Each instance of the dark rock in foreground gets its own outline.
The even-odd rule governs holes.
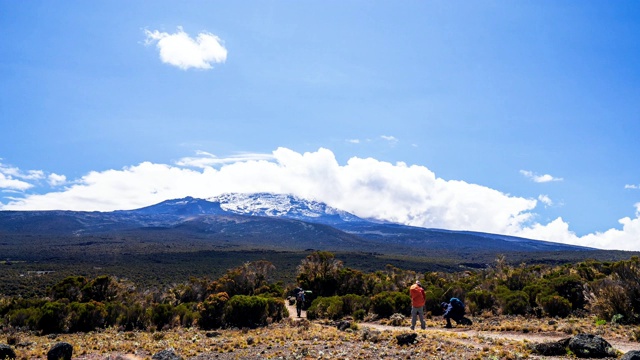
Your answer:
[[[403,333],[405,334],[400,334],[396,336],[397,343],[401,346],[405,345],[409,345],[413,344],[416,340],[417,336],[417,333]]]
[[[47,360],[71,360],[73,353],[73,347],[71,344],[64,342],[59,342],[50,349],[47,354]]]
[[[0,359],[8,359],[13,360],[17,357],[13,349],[8,345],[4,344],[0,344]]]
[[[153,355],[152,358],[154,360],[182,360],[182,357],[181,357],[175,353],[173,349],[169,349],[167,350],[163,350]]]
[[[583,358],[595,358],[616,357],[617,355],[615,349],[605,340],[600,336],[589,334],[578,334],[570,339],[568,345],[569,349],[578,357]]]

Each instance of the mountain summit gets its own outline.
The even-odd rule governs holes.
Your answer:
[[[221,209],[232,213],[246,215],[257,216],[280,217],[326,224],[338,224],[346,222],[360,222],[364,220],[348,212],[333,208],[324,203],[300,198],[292,195],[281,194],[263,193],[244,194],[240,193],[229,193],[207,199],[208,201],[219,204]]]

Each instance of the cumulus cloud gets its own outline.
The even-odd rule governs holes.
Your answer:
[[[26,190],[34,186],[29,183],[24,181],[15,179],[0,172],[0,189],[5,190],[5,189],[14,190]]]
[[[538,196],[538,199],[539,201],[547,206],[552,206],[553,204],[553,200],[552,202],[551,198],[546,195],[541,194],[541,195]]]
[[[66,176],[64,175],[59,175],[54,173],[50,173],[47,179],[49,185],[54,186],[58,186],[62,185],[66,183]]]
[[[628,217],[618,220],[621,228],[579,237],[571,231],[568,223],[558,218],[546,224],[535,223],[537,204],[551,204],[551,199],[544,195],[536,199],[513,196],[481,185],[439,178],[430,170],[423,166],[384,162],[376,159],[354,157],[341,165],[330,150],[321,148],[314,152],[300,153],[281,147],[270,154],[241,154],[237,156],[220,158],[206,152],[198,152],[196,156],[185,158],[172,165],[147,162],[117,170],[93,172],[67,183],[64,189],[44,194],[29,194],[12,200],[1,208],[5,210],[66,209],[73,210],[103,210],[132,209],[150,205],[169,199],[189,196],[207,198],[229,192],[261,192],[284,193],[321,201],[364,218],[374,218],[423,227],[480,231],[603,248],[640,250],[640,203],[636,204],[635,218]]]
[[[172,65],[184,70],[192,68],[201,69],[212,69],[212,64],[219,63],[224,63],[227,58],[227,49],[225,48],[221,39],[215,35],[207,32],[199,33],[195,38],[191,38],[183,29],[182,27],[178,27],[177,32],[170,34],[165,32],[145,30],[146,39],[144,44],[149,45],[155,43],[160,53],[160,58],[162,62]]]
[[[557,181],[563,181],[563,178],[557,178],[553,176],[548,174],[540,175],[536,174],[531,171],[524,170],[520,170],[520,173],[526,177],[537,183],[543,183]]]
[[[625,184],[625,189],[633,189],[635,190],[640,189],[640,185],[631,184],[627,184],[626,186]]]

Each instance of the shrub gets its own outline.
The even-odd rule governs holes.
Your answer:
[[[398,292],[383,292],[371,298],[371,307],[373,312],[383,318],[387,318],[396,313],[400,313],[406,316],[410,315],[411,307],[411,298],[406,294]]]
[[[288,310],[283,300],[278,298],[270,297],[266,298],[267,302],[267,313],[268,317],[272,319],[272,321],[278,322],[285,318],[289,316]]]
[[[224,309],[224,319],[225,325],[229,326],[253,328],[267,324],[268,310],[268,299],[258,296],[235,295],[227,303]]]
[[[361,296],[353,294],[349,294],[342,297],[342,301],[343,305],[342,313],[345,315],[353,315],[356,311],[361,310],[365,312],[369,309],[371,302],[370,298],[365,296]]]
[[[64,326],[64,320],[66,316],[66,304],[56,301],[45,304],[40,310],[40,313],[37,319],[36,328],[40,330],[45,334],[64,332],[66,330]]]
[[[104,304],[92,301],[88,303],[80,303],[76,302],[68,304],[68,309],[67,324],[69,332],[87,332],[92,331],[98,328],[102,328],[105,324],[105,320],[107,313]]]
[[[82,276],[71,276],[64,279],[59,283],[54,285],[50,290],[50,295],[54,300],[67,299],[70,301],[80,301],[82,296],[82,289],[87,283],[87,279]]]
[[[199,304],[198,305],[198,310],[200,314],[200,318],[198,324],[201,329],[215,329],[220,328],[224,325],[223,321],[224,309],[229,299],[228,293],[222,292],[220,293],[209,295],[206,300]]]
[[[551,317],[567,317],[571,313],[572,309],[571,303],[566,299],[557,295],[552,295],[539,298],[538,302],[540,307],[544,310],[545,314]]]
[[[523,315],[527,313],[529,308],[530,308],[528,295],[522,291],[514,291],[504,295],[503,300],[502,313],[508,315]]]
[[[467,294],[468,303],[471,311],[472,307],[473,309],[472,313],[478,313],[484,310],[492,310],[494,306],[495,302],[494,296],[490,292],[485,290],[478,289],[472,291]]]
[[[355,311],[354,311],[352,315],[354,319],[358,321],[362,321],[365,317],[366,315],[366,311],[363,309],[359,309]]]
[[[311,320],[321,318],[325,318],[335,320],[342,318],[344,316],[343,311],[343,302],[341,297],[337,296],[330,297],[319,297],[314,300],[311,305],[307,310],[307,318]]]

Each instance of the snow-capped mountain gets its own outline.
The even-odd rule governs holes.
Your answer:
[[[243,194],[241,193],[229,193],[207,199],[214,203],[219,203],[221,209],[231,213],[255,216],[281,217],[286,218],[328,224],[332,224],[348,222],[359,222],[364,220],[348,212],[333,208],[323,203],[311,200],[304,199],[291,195],[282,194],[262,193]]]

